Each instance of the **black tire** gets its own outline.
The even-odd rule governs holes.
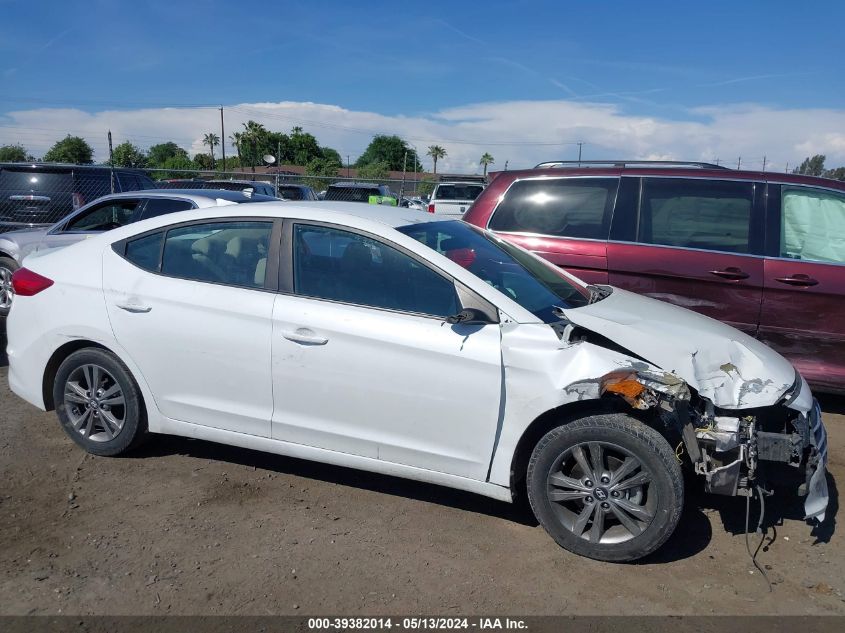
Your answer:
[[[527,488],[530,504],[538,521],[559,545],[574,553],[597,560],[619,562],[634,561],[655,551],[668,539],[677,525],[683,508],[684,490],[682,471],[672,448],[659,432],[624,414],[605,414],[582,418],[549,431],[537,444],[531,456],[527,471]],[[594,461],[593,454],[598,455],[599,467]]]
[[[53,387],[53,396],[56,412],[63,429],[73,441],[90,453],[102,456],[114,456],[127,452],[140,444],[146,433],[146,418],[140,391],[128,368],[112,353],[99,348],[84,348],[69,355],[58,368]],[[101,387],[102,395],[98,396],[96,390],[88,389],[90,382]]]
[[[4,285],[0,289],[0,318],[6,317],[9,313],[11,304],[13,298],[10,287],[4,287],[10,280],[11,274],[20,268],[19,264],[13,258],[2,256],[0,259],[0,284]],[[4,305],[5,301],[8,296],[8,305]]]

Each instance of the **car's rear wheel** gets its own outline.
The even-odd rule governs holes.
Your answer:
[[[123,363],[110,352],[97,348],[86,348],[72,353],[60,365],[54,382],[53,396],[57,414],[64,430],[75,442],[92,454],[110,456],[121,454],[137,445],[145,434],[146,426],[139,390],[135,381]]]
[[[553,429],[540,440],[532,453],[527,472],[528,497],[537,519],[559,545],[577,554],[600,560],[623,562],[636,560],[658,549],[674,531],[683,507],[683,479],[680,466],[669,444],[657,431],[624,414],[609,414],[587,417]]]
[[[4,317],[8,315],[14,298],[14,291],[12,285],[12,275],[19,267],[18,263],[13,259],[9,257],[0,257],[0,317]]]

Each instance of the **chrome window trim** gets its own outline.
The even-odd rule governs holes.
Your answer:
[[[608,240],[608,243],[620,244],[644,247],[654,247],[658,248],[682,250],[698,252],[721,254],[764,259],[764,255],[748,253],[741,253],[711,249],[704,249],[698,248],[648,243],[616,240]]]
[[[498,231],[490,229],[489,225],[499,207],[510,190],[517,182],[544,180],[560,180],[583,179],[615,179],[619,181],[617,185],[616,194],[618,197],[619,184],[621,184],[621,175],[594,175],[566,175],[558,176],[544,175],[521,178],[514,179],[500,195],[483,228],[493,233],[506,233],[503,231]],[[545,237],[556,238],[562,238],[566,236],[545,235]],[[608,241],[606,240],[595,240],[595,238],[586,238],[598,241]],[[614,198],[614,210],[615,210],[616,201]],[[580,239],[568,237],[565,239]]]

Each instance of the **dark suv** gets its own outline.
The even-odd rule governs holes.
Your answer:
[[[43,163],[0,163],[0,232],[33,226],[53,224],[90,201],[112,192],[112,176],[114,176],[114,193],[154,188],[154,182],[139,170],[93,166],[66,165]]]
[[[578,167],[566,162],[544,163],[531,170],[500,172],[462,218],[535,252],[587,282],[612,285],[683,306],[725,322],[755,336],[788,358],[816,389],[845,393],[845,182],[798,175],[731,170],[704,163],[660,163],[613,161]],[[725,358],[726,367],[735,359]]]

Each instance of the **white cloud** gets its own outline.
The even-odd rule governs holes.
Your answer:
[[[479,170],[478,157],[488,151],[496,158],[495,168],[501,169],[507,159],[510,168],[527,167],[544,160],[576,158],[575,141],[585,141],[583,158],[648,158],[702,160],[719,160],[733,166],[741,155],[743,166],[759,168],[765,154],[770,169],[783,169],[787,161],[793,165],[809,154],[827,153],[829,166],[845,165],[845,110],[821,109],[779,109],[752,104],[732,104],[693,108],[680,118],[632,115],[616,105],[566,100],[467,104],[417,116],[390,116],[372,112],[350,110],[334,105],[299,102],[237,104],[225,108],[227,137],[250,118],[264,123],[269,129],[287,131],[296,124],[317,136],[321,144],[336,148],[343,156],[350,155],[353,161],[363,151],[374,133],[398,134],[417,147],[430,169],[430,160],[424,156],[427,145],[436,144],[445,147],[449,155],[437,165],[441,171],[472,172]],[[193,153],[205,150],[200,142],[204,132],[219,132],[219,111],[215,109],[177,109],[155,108],[90,112],[73,109],[45,108],[8,113],[0,118],[0,144],[20,142],[38,156],[66,133],[82,135],[94,146],[98,161],[107,156],[106,131],[111,129],[116,144],[128,139],[143,147],[171,139]],[[230,143],[226,153],[235,153]]]

